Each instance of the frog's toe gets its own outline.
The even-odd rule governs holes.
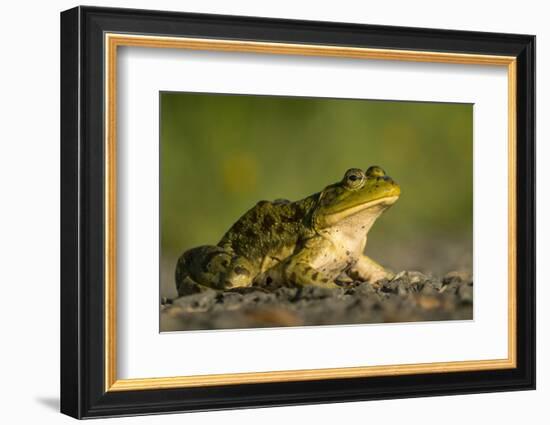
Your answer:
[[[250,286],[246,286],[248,287],[236,287],[228,289],[227,292],[231,292],[236,293],[243,294],[243,295],[256,292],[270,293],[271,292],[267,289],[262,287]]]
[[[274,289],[279,286],[278,282],[275,282],[275,281],[272,276],[271,276],[264,273],[255,277],[252,283],[252,287],[259,289],[271,290]]]
[[[177,290],[179,296],[184,296],[191,295],[203,292],[210,289],[196,282],[187,275],[185,278],[177,283]]]
[[[255,268],[243,257],[235,257],[222,277],[224,289],[227,289],[243,287],[249,287],[252,283],[255,272]]]

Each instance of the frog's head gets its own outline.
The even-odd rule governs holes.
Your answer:
[[[354,168],[347,170],[340,182],[327,186],[320,194],[318,202],[313,215],[313,225],[317,231],[346,224],[363,231],[367,232],[380,214],[398,200],[400,193],[400,187],[392,178],[387,175],[383,169],[377,166],[371,166],[365,172],[360,169]]]

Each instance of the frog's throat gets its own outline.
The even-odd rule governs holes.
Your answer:
[[[398,200],[399,196],[388,196],[373,200],[369,202],[361,204],[339,211],[328,214],[323,217],[324,227],[328,227],[334,225],[351,216],[376,206],[379,206],[383,208],[387,208],[393,204]]]

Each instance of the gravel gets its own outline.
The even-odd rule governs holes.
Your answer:
[[[470,274],[462,272],[451,272],[440,278],[413,271],[402,271],[392,281],[382,281],[374,285],[364,282],[355,282],[331,289],[312,286],[298,287],[281,286],[273,288],[241,288],[229,291],[218,291],[210,290],[197,294],[171,299],[163,298],[161,306],[161,331],[232,329],[296,326],[355,324],[455,320],[471,320],[473,316],[473,282]]]

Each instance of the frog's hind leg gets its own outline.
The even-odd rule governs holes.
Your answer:
[[[391,271],[387,270],[382,266],[368,257],[363,255],[358,260],[347,273],[352,279],[359,280],[371,283],[375,283],[382,279],[392,279],[394,275]]]
[[[328,288],[333,288],[337,287],[333,277],[328,274],[318,267],[311,266],[311,259],[307,251],[303,251],[275,265],[257,277],[254,282],[255,286],[268,287],[279,284],[287,284],[301,286],[311,285]]]
[[[180,296],[201,292],[206,289],[224,290],[236,287],[249,286],[252,280],[252,269],[247,260],[241,257],[232,256],[232,253],[219,246],[211,246],[207,245],[191,249],[185,252],[179,259],[176,268],[175,277],[177,289]]]
[[[321,270],[311,267],[308,263],[297,261],[291,261],[284,265],[284,275],[286,281],[300,286],[311,285],[328,288],[334,288],[338,287],[333,278]]]
[[[213,288],[202,285],[196,282],[187,275],[181,280],[176,282],[177,292],[178,290],[178,296],[184,296],[191,295],[203,292]]]
[[[231,261],[231,255],[221,248],[216,246],[201,246],[189,250],[183,253],[178,260],[175,273],[176,287],[180,296],[201,292],[207,289],[223,289],[222,276],[225,272]]]

